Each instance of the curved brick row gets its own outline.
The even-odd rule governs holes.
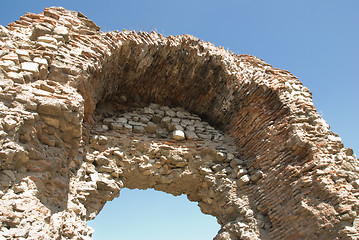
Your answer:
[[[344,148],[340,138],[329,130],[328,124],[320,117],[312,103],[310,92],[289,72],[274,68],[256,57],[245,55],[237,55],[188,35],[163,37],[161,34],[129,31],[103,33],[98,26],[81,13],[58,8],[47,8],[40,14],[28,13],[5,28],[0,25],[0,159],[0,209],[0,238],[62,238],[85,239],[91,236],[91,229],[86,226],[86,220],[94,217],[107,201],[115,198],[123,187],[138,188],[153,188],[175,194],[187,194],[190,200],[199,202],[202,212],[215,215],[222,226],[215,239],[358,239],[358,162],[351,149]],[[197,122],[203,122],[221,131],[232,144],[230,152],[224,143],[216,148],[236,157],[236,161],[216,158],[216,150],[206,150],[216,139],[188,138],[168,145],[165,153],[151,154],[161,142],[160,126],[154,130],[152,139],[143,135],[149,121],[164,122],[161,111],[180,107],[186,110],[184,116],[197,116]],[[125,114],[137,109],[147,109],[151,102],[163,107],[154,110],[146,123],[130,126],[137,131],[126,131],[125,125],[114,125],[117,113]],[[182,122],[197,131],[194,118]],[[192,149],[181,157],[178,152],[181,148]],[[123,138],[118,150],[113,144]],[[209,146],[200,148],[207,141]]]

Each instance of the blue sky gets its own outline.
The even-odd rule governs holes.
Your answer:
[[[71,10],[81,11],[101,27],[103,31],[130,29],[149,31],[155,30],[165,35],[191,34],[203,40],[212,42],[217,46],[221,46],[237,54],[250,54],[258,57],[275,67],[288,70],[300,79],[313,93],[313,100],[318,111],[331,126],[331,130],[339,134],[346,146],[353,148],[355,153],[359,152],[358,138],[359,134],[359,103],[358,99],[359,81],[358,77],[359,63],[359,0],[353,0],[236,0],[208,1],[184,0],[180,1],[162,0],[141,1],[137,0],[127,1],[54,0],[32,1],[10,1],[0,0],[2,11],[0,18],[0,24],[5,25],[17,19],[26,12],[41,12],[45,6],[62,6]],[[124,191],[119,199],[110,206],[106,206],[98,218],[109,208],[108,214],[126,215],[131,217],[126,210],[111,210],[113,205],[127,205],[138,200],[138,198],[121,202],[121,198],[141,196],[145,201],[139,205],[162,207],[182,205],[171,202],[179,199],[152,191]],[[189,216],[181,221],[189,222],[189,227],[199,222],[208,230],[201,230],[203,238],[196,237],[192,239],[209,239],[216,234],[205,235],[214,225],[218,229],[214,219],[199,213],[198,207],[192,205],[184,198],[180,198],[182,203],[187,206],[188,210],[181,210]],[[158,226],[159,232],[151,238],[149,233],[144,235],[146,239],[170,239],[161,226],[171,220],[160,223],[149,219],[147,223],[142,221],[141,226]],[[114,233],[123,225],[114,220],[104,222],[107,227],[114,223]],[[180,227],[168,231],[177,231],[176,235],[186,231],[187,227]],[[105,237],[96,233],[94,239],[118,239],[118,237]],[[140,239],[140,237],[133,238],[122,235],[124,239]],[[138,220],[135,224],[141,232]],[[101,224],[95,226],[98,233]],[[154,206],[160,200],[162,204]],[[191,239],[186,236],[180,239]],[[161,219],[167,219],[164,215]]]

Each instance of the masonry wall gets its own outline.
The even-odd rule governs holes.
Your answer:
[[[130,31],[105,33],[83,14],[59,8],[48,8],[39,14],[28,13],[6,27],[0,27],[1,147],[0,151],[1,185],[1,233],[4,238],[23,237],[36,239],[40,236],[55,238],[63,237],[85,239],[91,235],[91,231],[86,225],[86,220],[94,217],[107,201],[115,198],[123,187],[150,187],[175,194],[187,193],[191,201],[198,201],[203,212],[216,216],[222,227],[215,239],[356,239],[358,235],[358,162],[351,149],[344,148],[339,137],[330,131],[327,123],[320,117],[312,103],[310,92],[289,72],[274,68],[256,57],[245,55],[237,55],[188,35],[164,37],[160,34]],[[240,163],[240,168],[230,160],[215,163],[215,150],[208,166],[201,166],[202,160],[193,160],[194,168],[179,167],[176,177],[172,174],[171,181],[164,184],[161,179],[172,173],[156,172],[166,164],[155,165],[156,159],[149,167],[154,172],[145,176],[146,170],[135,164],[126,165],[123,159],[108,172],[102,172],[104,166],[90,159],[89,155],[104,156],[111,160],[103,162],[111,165],[112,141],[100,144],[102,138],[117,133],[116,140],[125,136],[130,146],[134,136],[142,135],[141,141],[156,142],[162,138],[155,134],[151,139],[143,140],[145,132],[125,131],[124,126],[118,129],[101,124],[107,116],[117,119],[113,112],[128,112],[135,108],[143,108],[151,104],[169,108],[179,107],[225,134],[235,148],[233,154]],[[176,149],[207,141],[215,143],[215,139],[187,138],[179,141],[168,139],[175,142]],[[131,183],[132,173],[144,180]],[[148,162],[145,151],[139,151],[142,161]],[[148,186],[140,185],[150,178],[154,183]],[[207,198],[213,193],[219,192],[211,203]],[[208,184],[210,177],[222,184]],[[96,154],[92,154],[97,143],[101,145]],[[206,156],[198,149],[192,155]],[[125,143],[118,151],[127,152]],[[182,187],[188,181],[194,188]],[[219,185],[228,186],[218,191]],[[209,172],[204,171],[201,167],[210,168]],[[186,171],[191,177],[183,177]],[[123,173],[111,175],[115,171]]]

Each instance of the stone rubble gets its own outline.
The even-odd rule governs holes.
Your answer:
[[[163,138],[172,138],[176,140],[183,140],[187,139],[189,140],[206,139],[216,141],[221,141],[224,135],[216,130],[206,122],[202,122],[199,116],[185,112],[184,109],[178,108],[170,108],[166,106],[161,107],[156,104],[150,104],[149,107],[135,111],[119,115],[118,117],[106,118],[103,121],[102,128],[106,130],[108,129],[115,130],[123,130],[136,133],[145,133],[152,137]]]
[[[154,32],[116,31],[105,33],[82,13],[54,7],[47,8],[40,14],[27,13],[6,27],[0,26],[0,239],[91,239],[93,230],[86,225],[86,221],[95,217],[107,202],[118,196],[122,188],[152,188],[175,195],[186,194],[190,200],[198,202],[202,212],[216,217],[221,226],[215,240],[253,239],[359,239],[359,162],[352,150],[344,147],[339,136],[329,130],[329,126],[316,111],[309,91],[289,72],[274,68],[260,59],[246,55],[237,55],[188,35],[164,37]]]

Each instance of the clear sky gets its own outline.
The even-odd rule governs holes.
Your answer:
[[[16,1],[0,0],[1,9],[0,24],[5,25],[17,19],[26,12],[41,12],[46,6],[61,6],[71,10],[81,11],[101,27],[103,31],[119,30],[123,29],[149,31],[155,30],[165,35],[191,34],[203,40],[212,42],[217,46],[221,46],[237,54],[250,54],[258,57],[275,67],[288,70],[300,79],[313,93],[313,100],[318,111],[331,126],[331,130],[339,134],[346,146],[353,148],[355,153],[359,153],[359,103],[358,99],[359,81],[358,77],[359,63],[359,0],[224,0],[220,1],[206,0],[184,0],[180,1],[164,0],[133,0],[129,1],[113,0],[106,1],[78,0],[48,0]],[[137,228],[136,234],[145,234],[133,236],[121,233],[122,239],[204,239],[211,239],[219,228],[214,219],[200,214],[198,208],[183,197],[177,198],[153,191],[122,191],[120,198],[106,206],[98,218],[101,223],[91,223],[99,233],[94,234],[94,239],[120,239],[117,232]],[[146,212],[152,208],[163,214],[157,219],[152,218],[157,212]],[[135,217],[128,210],[138,209],[139,216]],[[192,238],[183,235],[196,230],[199,234],[193,232]],[[183,236],[178,238],[168,238],[168,232],[175,236]],[[154,226],[158,231],[152,232],[147,226]],[[112,220],[100,220],[103,215]],[[191,229],[196,224],[202,225],[203,229],[198,227]],[[133,223],[132,228],[125,224]],[[180,213],[188,214],[186,216],[178,215]],[[180,206],[182,210],[175,212]],[[106,230],[100,234],[101,228]],[[189,223],[182,227],[183,222]],[[105,235],[113,233],[112,237]]]

